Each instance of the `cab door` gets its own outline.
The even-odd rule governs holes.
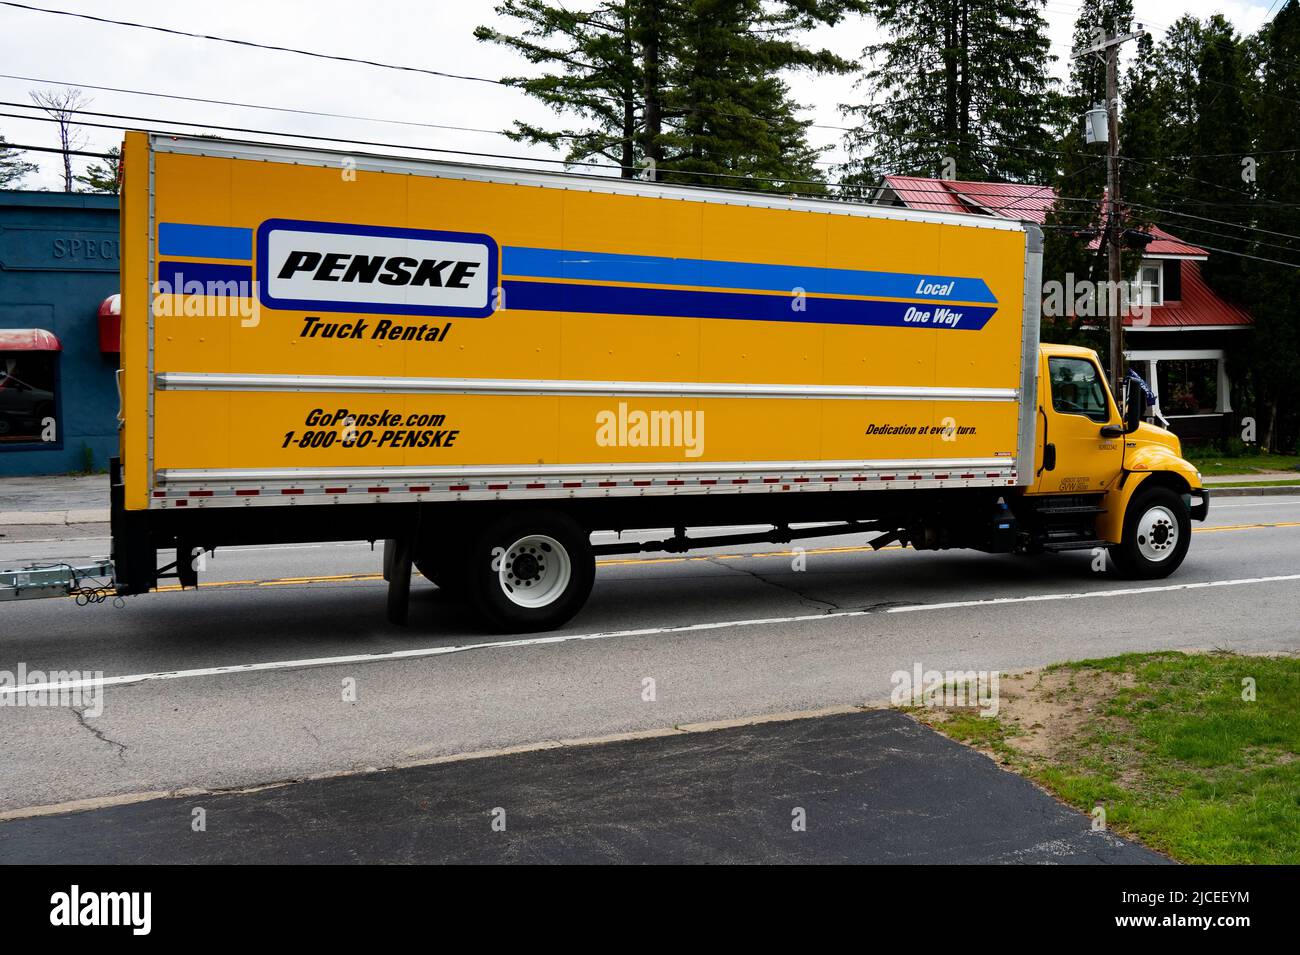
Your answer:
[[[1034,493],[1097,493],[1105,490],[1119,473],[1123,450],[1123,437],[1103,437],[1100,430],[1107,425],[1120,425],[1120,414],[1110,394],[1100,367],[1089,357],[1050,354],[1043,357],[1040,372],[1038,439]],[[1053,453],[1048,446],[1054,446],[1055,467],[1048,469]]]

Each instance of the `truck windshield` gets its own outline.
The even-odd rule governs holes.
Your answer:
[[[1098,422],[1106,422],[1110,416],[1105,390],[1097,367],[1090,361],[1078,358],[1054,357],[1049,359],[1049,370],[1053,407],[1056,412],[1081,415]]]

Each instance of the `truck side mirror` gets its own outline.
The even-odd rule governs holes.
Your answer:
[[[1139,390],[1129,385],[1126,389],[1127,394],[1124,418],[1125,434],[1131,434],[1137,431],[1142,421],[1143,403],[1143,395]]]
[[[1108,438],[1115,438],[1134,433],[1141,425],[1143,408],[1142,395],[1132,386],[1131,382],[1125,382],[1125,399],[1123,411],[1123,426],[1108,425],[1101,427],[1101,436]]]

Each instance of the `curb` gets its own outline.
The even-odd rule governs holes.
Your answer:
[[[20,511],[0,512],[0,526],[69,525],[101,523],[108,523],[110,519],[109,508],[93,508],[51,511]]]
[[[1300,484],[1283,486],[1258,486],[1240,485],[1223,487],[1211,484],[1207,484],[1205,488],[1211,492],[1211,509],[1213,505],[1213,500],[1222,497],[1249,496],[1263,495],[1268,496],[1283,495],[1300,496]]]

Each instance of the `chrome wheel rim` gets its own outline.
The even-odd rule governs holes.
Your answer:
[[[556,601],[566,590],[572,577],[572,563],[564,547],[553,538],[543,535],[528,535],[516,541],[501,554],[498,572],[498,583],[509,602],[521,607],[535,609],[547,606]]]
[[[1153,562],[1159,562],[1168,558],[1174,552],[1179,540],[1179,528],[1177,518],[1166,506],[1156,506],[1147,510],[1139,520],[1136,531],[1136,540],[1139,551],[1146,560]]]

